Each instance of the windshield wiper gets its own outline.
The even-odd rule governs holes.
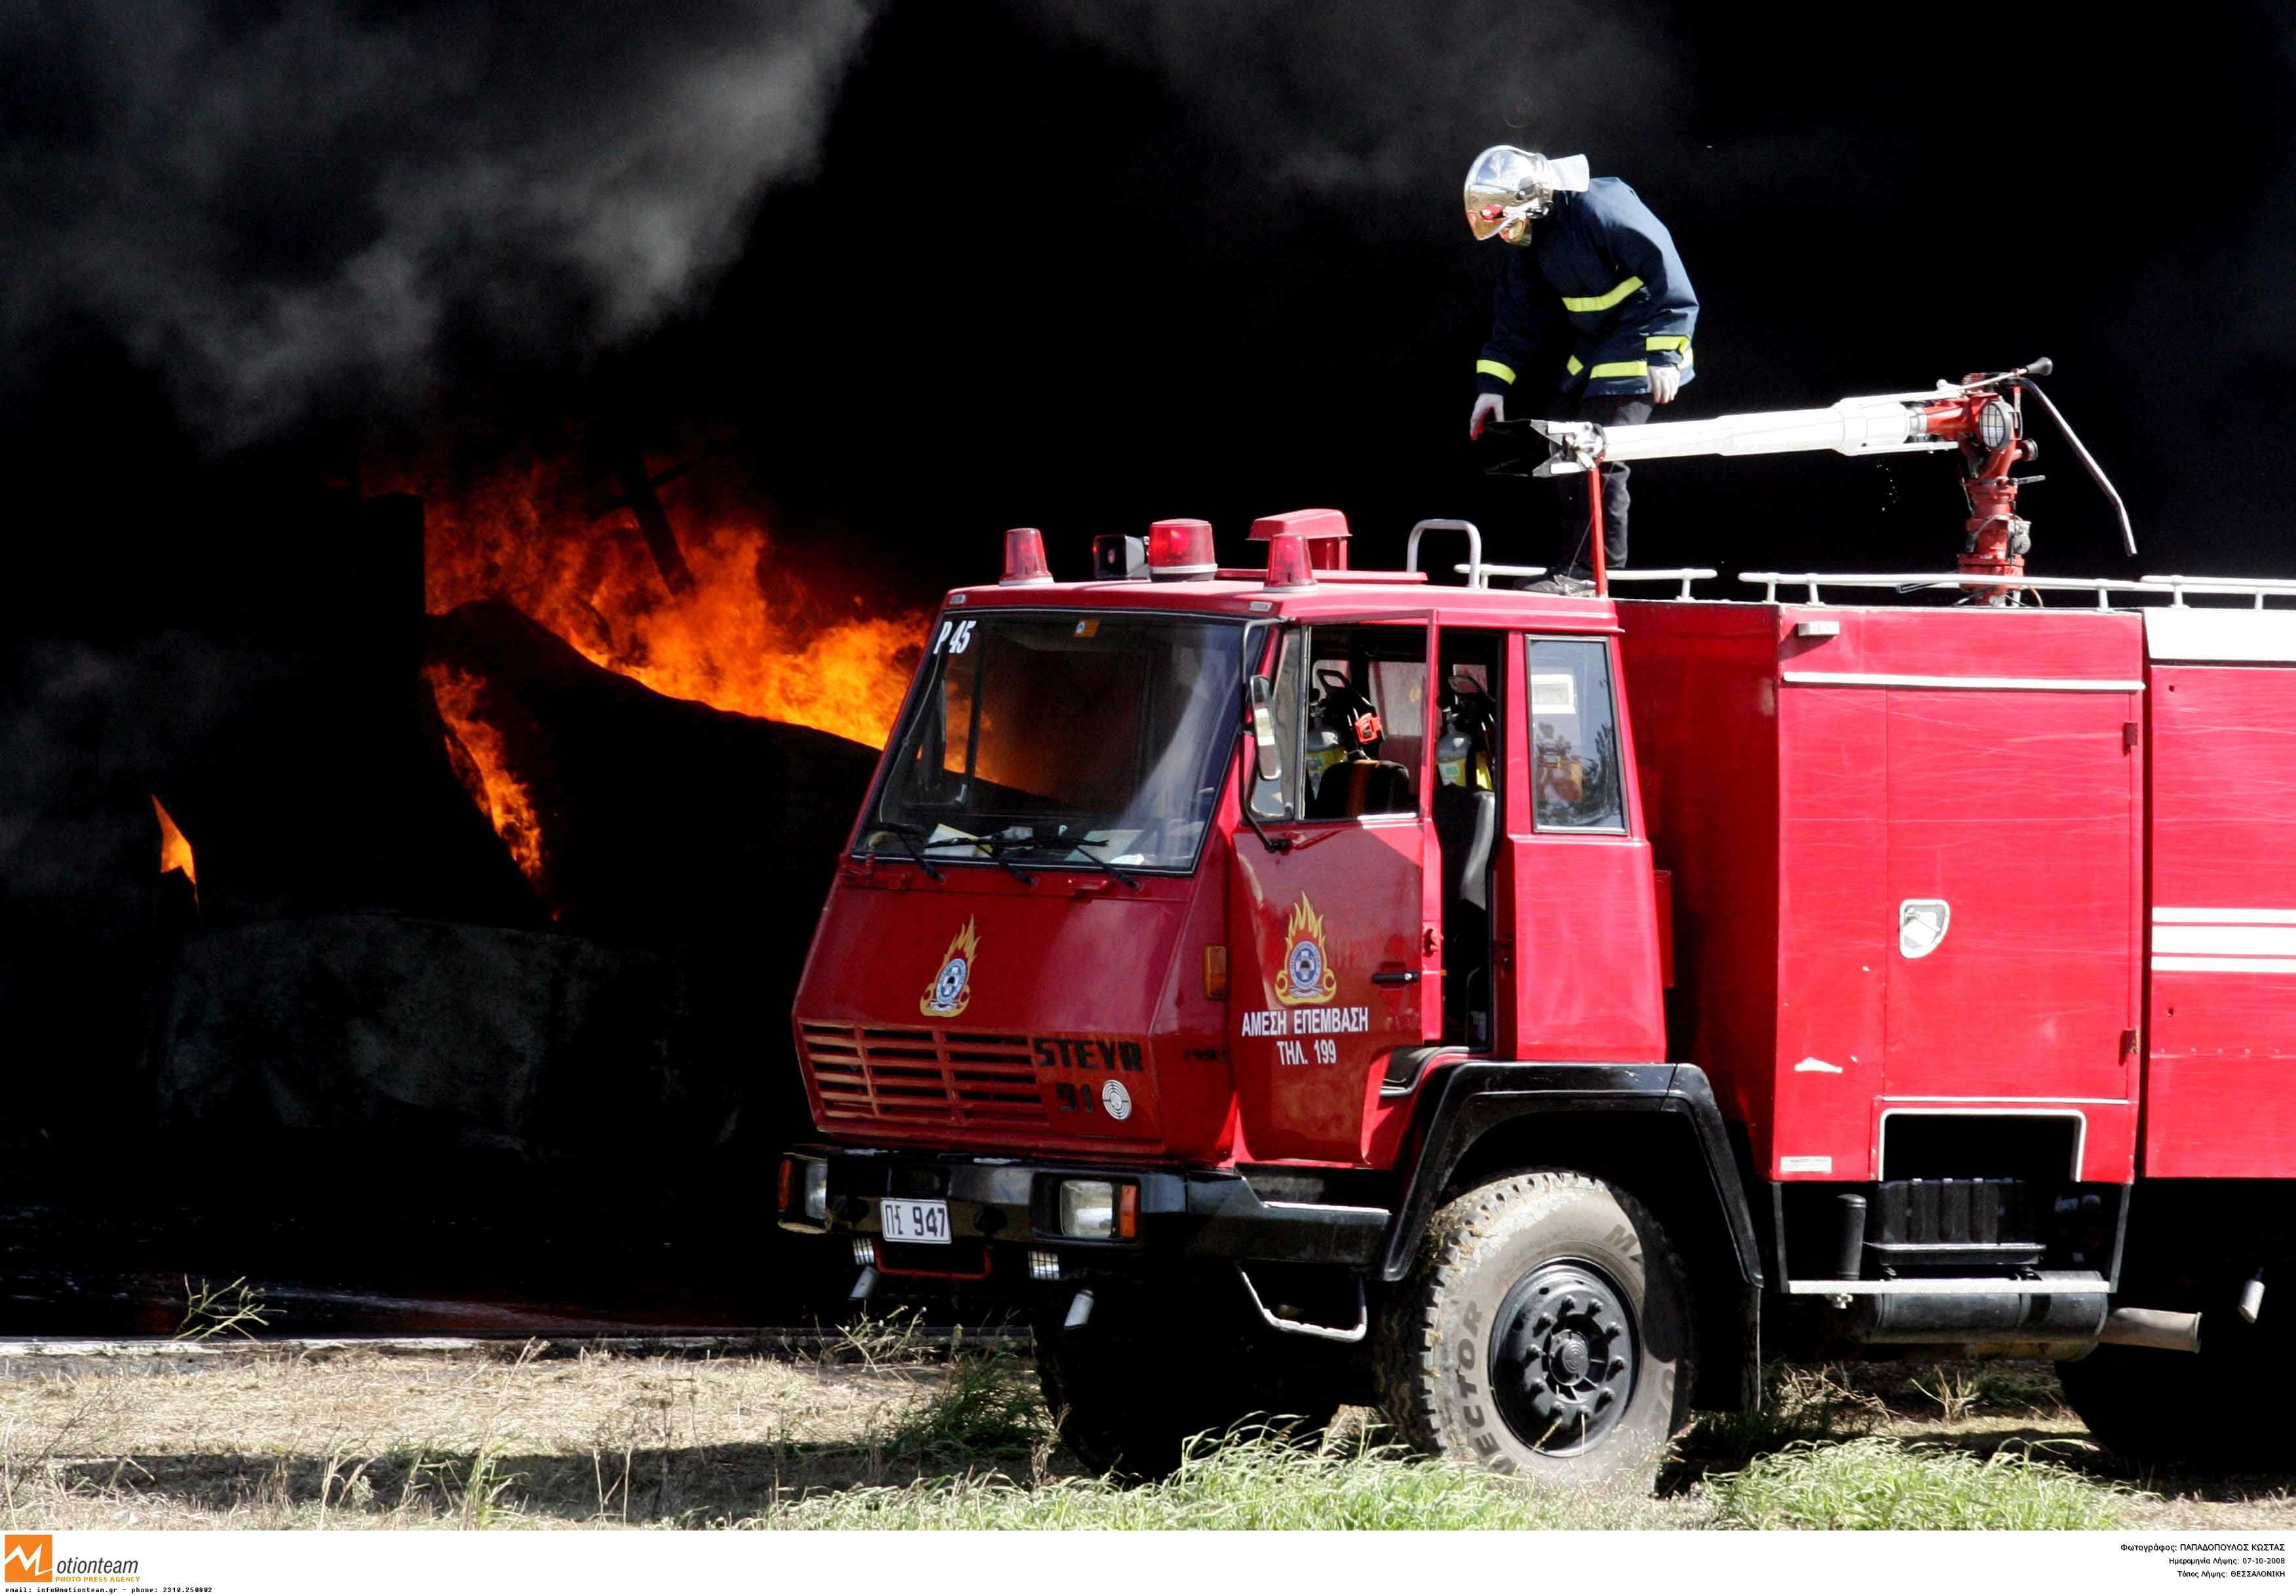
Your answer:
[[[962,835],[927,840],[926,847],[956,844],[968,844],[987,854],[991,860],[1025,884],[1034,887],[1037,878],[1004,855],[1004,849],[1008,844],[1008,839],[1001,836],[978,837]]]
[[[945,877],[932,863],[918,845],[916,839],[918,829],[903,823],[880,821],[869,828],[872,833],[881,831],[895,836],[913,860],[918,863],[928,878],[937,882],[944,880]],[[869,856],[873,859],[878,852],[873,844],[869,849]]]
[[[1008,839],[994,836],[985,838],[954,832],[947,836],[934,836],[922,828],[901,823],[880,822],[876,829],[887,831],[900,839],[907,851],[935,881],[944,879],[929,860],[925,851],[937,847],[967,846],[987,855],[992,861],[1025,883],[1033,887],[1036,879],[1008,859],[1002,854]]]
[[[1134,890],[1143,890],[1143,884],[1140,880],[1119,866],[1091,852],[1083,843],[1059,838],[1058,842],[1081,855],[1090,864]]]

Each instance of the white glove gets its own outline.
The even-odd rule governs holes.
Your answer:
[[[1680,370],[1677,366],[1652,363],[1648,369],[1651,401],[1654,406],[1671,404],[1677,396],[1680,386]]]
[[[1480,438],[1484,429],[1487,420],[1505,421],[1504,396],[1494,392],[1478,395],[1472,413],[1470,434],[1471,441]]]

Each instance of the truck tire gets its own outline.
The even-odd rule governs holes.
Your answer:
[[[1684,1267],[1656,1219],[1631,1196],[1592,1177],[1568,1172],[1537,1172],[1505,1177],[1460,1196],[1433,1216],[1408,1276],[1380,1323],[1379,1362],[1385,1415],[1407,1444],[1432,1455],[1480,1463],[1499,1472],[1547,1482],[1651,1488],[1676,1431],[1686,1421],[1693,1371],[1693,1320]]]
[[[1167,1289],[1095,1287],[1095,1305],[1086,1325],[1071,1330],[1062,1323],[1069,1298],[1045,1308],[1033,1320],[1036,1359],[1044,1396],[1065,1444],[1089,1469],[1130,1481],[1158,1479],[1177,1469],[1193,1436],[1223,1434],[1246,1419],[1306,1436],[1330,1425],[1346,1380],[1339,1362],[1317,1344],[1291,1345],[1241,1317],[1242,1289],[1229,1278],[1234,1303],[1215,1279],[1200,1287]]]
[[[2056,1366],[2065,1399],[2099,1443],[2123,1458],[2144,1462],[2192,1462],[2221,1469],[2285,1462],[2288,1430],[2296,1419],[2296,1370],[2289,1364],[2290,1338],[2284,1325],[2276,1329],[2269,1314],[2255,1326],[2245,1322],[2227,1297],[2205,1311],[2199,1354],[2112,1345],[2099,1346],[2085,1358]],[[2216,1392],[2221,1400],[2192,1400],[2195,1392]]]

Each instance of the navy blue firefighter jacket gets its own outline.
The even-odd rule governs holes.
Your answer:
[[[1559,192],[1548,215],[1534,222],[1529,247],[1502,246],[1505,262],[1496,295],[1492,331],[1476,364],[1478,392],[1521,395],[1521,413],[1534,413],[1554,395],[1630,395],[1648,392],[1650,364],[1678,364],[1685,385],[1693,378],[1692,343],[1699,304],[1668,229],[1624,181],[1602,176],[1584,192]]]

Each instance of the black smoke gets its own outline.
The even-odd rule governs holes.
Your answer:
[[[316,408],[342,410],[419,394],[458,345],[502,360],[567,359],[647,330],[730,260],[762,184],[808,173],[824,119],[871,10],[865,0],[676,0],[641,7],[594,3],[383,5],[343,0],[123,0],[100,6],[17,3],[0,8],[0,350],[20,405],[27,401],[23,354],[80,315],[106,327],[135,360],[161,371],[189,430],[213,447],[249,444],[306,423]]]
[[[2256,0],[2204,0],[2166,24],[2112,28],[2043,6],[1961,14],[1555,0],[1291,5],[1269,0],[919,0],[542,5],[169,4],[0,10],[0,389],[9,399],[0,458],[54,462],[61,433],[166,412],[131,447],[175,471],[162,495],[230,461],[324,438],[335,456],[550,427],[575,410],[641,434],[731,424],[778,513],[820,541],[891,552],[922,590],[972,569],[941,529],[1039,520],[1068,543],[1158,513],[1215,513],[1227,536],[1252,514],[1298,503],[1338,502],[1384,544],[1418,515],[1469,511],[1534,554],[1554,537],[1535,493],[1487,481],[1464,437],[1467,376],[1496,263],[1458,225],[1456,185],[1474,151],[1498,139],[1576,151],[1634,184],[1674,228],[1705,303],[1693,412],[1808,405],[2053,355],[2062,402],[2125,480],[2149,560],[2224,569],[2268,559],[2296,325],[2286,307],[2296,130],[2282,112],[2296,78],[2285,12]],[[1799,461],[1674,465],[1644,471],[1637,557],[1738,564],[1933,561],[1959,516],[1947,467]],[[2103,569],[2117,557],[2100,500],[2052,454],[2030,507],[2054,569]]]

